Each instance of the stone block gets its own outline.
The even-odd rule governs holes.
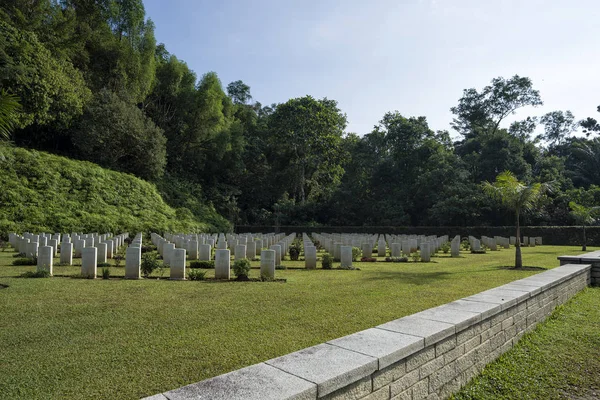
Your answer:
[[[378,371],[377,371],[372,374],[373,388],[374,391],[378,389],[388,385],[394,381],[399,379],[406,374],[406,364],[405,360],[403,360]]]
[[[372,393],[372,382],[370,377],[366,377],[354,383],[340,389],[334,392],[319,398],[321,400],[351,400],[364,399],[368,395]]]
[[[170,273],[170,280],[186,280],[186,250],[182,248],[174,249],[171,256]]]
[[[425,346],[428,346],[452,335],[455,333],[455,328],[454,324],[421,318],[412,315],[392,321],[386,323],[378,326],[378,328],[389,330],[396,332],[423,337]]]
[[[414,314],[413,316],[424,319],[454,324],[456,331],[459,331],[475,324],[481,321],[481,313],[460,310],[443,305]]]
[[[423,338],[376,328],[372,328],[330,341],[327,343],[374,357],[378,359],[378,369],[382,369],[406,357],[415,353],[424,348],[424,342]]]
[[[209,399],[214,400],[277,400],[281,399],[308,400],[317,399],[317,386],[313,383],[263,363],[244,368],[197,383],[164,393],[165,397],[171,400]]]
[[[317,250],[315,246],[306,246],[304,247],[305,259],[305,268],[308,269],[316,269],[317,265]]]
[[[141,247],[130,247],[132,246],[126,248],[125,267],[125,279],[141,279],[141,269],[140,271],[141,263]]]
[[[73,243],[70,243],[62,242],[61,245],[60,259],[60,263],[64,265],[72,265],[73,263]]]
[[[378,362],[376,358],[368,356],[327,344],[321,344],[306,349],[267,361],[266,363],[301,378],[317,384],[319,397],[326,395],[368,376],[376,370]]]
[[[260,273],[262,277],[273,279],[275,276],[275,270],[276,252],[273,250],[261,250]]]
[[[415,384],[419,381],[420,371],[416,369],[410,372],[409,372],[399,379],[395,381],[390,384],[390,395],[393,397],[398,395]]]
[[[88,278],[95,279],[97,275],[97,247],[84,247],[82,250],[82,256],[81,275]]]
[[[230,251],[226,249],[217,249],[215,253],[215,279],[230,279]]]
[[[37,270],[39,271],[44,270],[48,271],[51,276],[53,275],[53,264],[54,246],[42,246],[38,248],[37,265]]]
[[[406,359],[406,372],[410,372],[420,367],[435,358],[435,346],[430,346],[419,352],[411,356]]]

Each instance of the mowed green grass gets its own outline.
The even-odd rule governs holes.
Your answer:
[[[600,399],[600,311],[600,287],[586,288],[563,306],[559,307],[549,319],[537,326],[535,330],[523,337],[517,345],[485,368],[484,372],[474,379],[455,396],[453,400],[538,399]]]
[[[79,267],[55,267],[55,277],[46,279],[27,279],[17,277],[25,271],[34,270],[34,266],[11,266],[13,252],[0,252],[0,284],[10,286],[0,291],[0,398],[8,399],[110,398],[115,399],[139,398],[179,387],[361,330],[540,272],[518,271],[500,268],[514,263],[514,248],[481,255],[463,254],[459,259],[442,255],[427,263],[357,263],[361,270],[303,270],[303,262],[284,262],[290,269],[276,271],[276,278],[286,278],[287,282],[242,282],[176,281],[149,279],[134,281],[120,279],[102,280],[75,279],[69,276],[79,273]],[[539,246],[523,249],[524,265],[551,268],[558,266],[557,256],[580,254],[580,247]],[[111,267],[111,276],[123,276],[123,268]],[[251,278],[259,275],[258,269],[252,269]]]

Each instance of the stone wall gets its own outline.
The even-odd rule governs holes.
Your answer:
[[[551,270],[437,307],[380,325],[376,327],[171,391],[148,398],[153,400],[206,399],[250,399],[363,399],[367,400],[402,399],[440,399],[448,397],[480,372],[484,366],[512,347],[521,337],[550,315],[556,306],[562,304],[590,283],[591,266],[583,264],[567,264]]]
[[[560,265],[573,264],[587,264],[591,265],[591,273],[590,271],[591,283],[593,285],[600,285],[600,250],[576,256],[564,256],[558,257]]]

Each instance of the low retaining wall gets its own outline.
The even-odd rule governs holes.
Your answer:
[[[590,283],[591,265],[567,264],[548,271],[437,307],[433,308],[350,335],[158,395],[146,398],[146,400],[221,399],[225,400],[328,399],[362,399],[366,400],[401,399],[442,399],[457,391],[488,364],[513,346],[523,334],[550,315],[556,306],[562,304]]]
[[[587,264],[591,265],[591,273],[590,271],[592,285],[600,285],[600,250],[576,256],[562,256],[558,257],[559,262],[560,260],[560,265],[575,264]]]

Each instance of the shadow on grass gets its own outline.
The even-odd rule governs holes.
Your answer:
[[[452,274],[448,272],[416,272],[394,271],[387,271],[383,272],[378,272],[364,278],[366,280],[388,280],[393,279],[416,285],[426,285],[436,281],[448,279]]]
[[[495,266],[491,269],[502,270],[525,271],[543,271],[548,270],[548,268],[536,266],[525,266],[521,268],[516,268],[513,266]]]
[[[5,289],[9,287],[9,285],[1,284],[0,285],[0,289]]]

